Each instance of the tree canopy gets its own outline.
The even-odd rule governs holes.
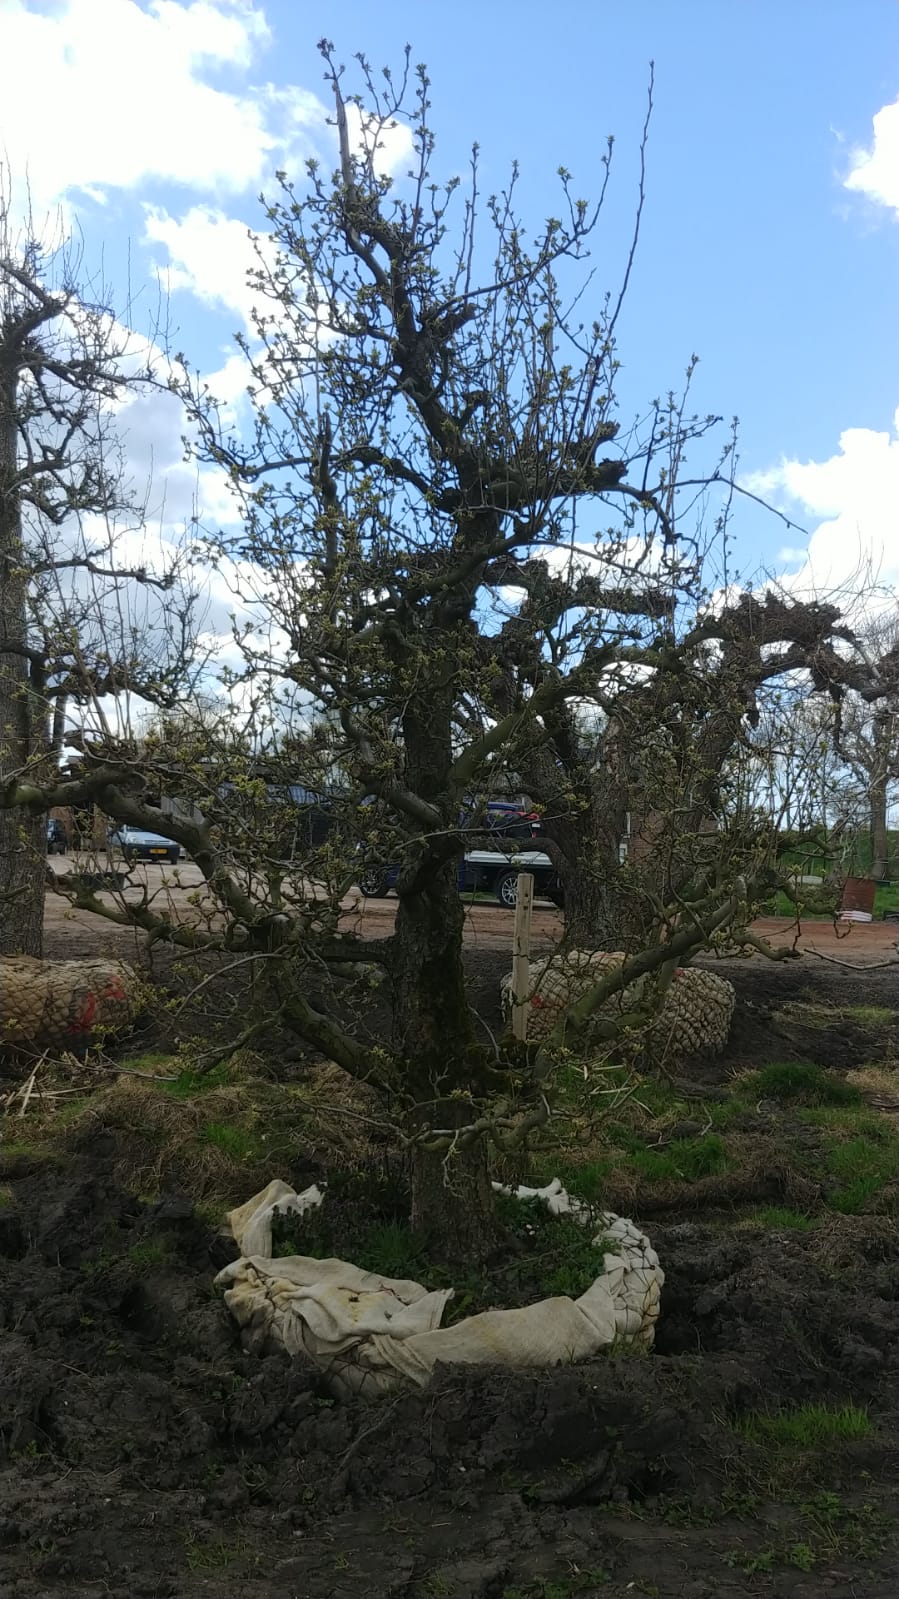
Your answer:
[[[138,747],[104,735],[85,741],[77,770],[55,783],[23,766],[6,775],[4,804],[34,811],[70,797],[167,833],[194,855],[215,911],[192,925],[148,901],[92,908],[143,925],[153,936],[254,960],[264,1010],[374,1089],[413,1157],[413,1219],[464,1249],[483,1250],[491,1232],[486,1147],[515,1148],[553,1114],[552,1070],[574,1042],[617,1035],[602,1006],[637,974],[662,974],[722,937],[741,940],[772,861],[764,829],[727,826],[724,775],[767,685],[804,670],[819,693],[839,697],[850,684],[873,700],[883,686],[832,606],[721,587],[709,579],[708,552],[725,527],[734,486],[733,440],[714,446],[714,419],[689,413],[689,381],[627,424],[617,410],[618,330],[639,230],[642,190],[615,291],[599,296],[589,255],[601,233],[611,150],[603,158],[598,201],[588,204],[561,170],[559,214],[531,235],[518,214],[514,171],[504,192],[481,199],[476,148],[467,182],[436,180],[426,72],[420,68],[378,81],[360,60],[360,143],[350,141],[344,71],[326,40],[321,47],[334,100],[341,163],[332,175],[310,161],[303,182],[280,173],[280,193],[264,207],[272,248],[259,248],[255,326],[243,341],[252,424],[240,429],[188,369],[177,384],[200,458],[225,472],[241,514],[235,528],[208,531],[205,554],[239,585],[246,622],[234,627],[241,663],[227,689],[267,730],[253,748],[207,718],[161,727]],[[458,863],[500,779],[514,777],[538,806],[566,893],[570,943],[629,952],[539,1050],[476,1036],[466,996]],[[396,865],[398,905],[390,939],[359,941],[342,918],[342,902],[366,855]],[[287,846],[277,794],[294,782],[325,789],[341,773],[326,843]],[[384,128],[406,118],[415,154],[413,170],[394,188],[379,158]],[[364,993],[378,971],[394,1015],[389,1049],[366,1037]],[[638,815],[649,847],[642,861],[620,859],[627,815]],[[183,814],[166,817],[147,797],[163,789],[183,797]],[[719,495],[704,527],[702,490]]]

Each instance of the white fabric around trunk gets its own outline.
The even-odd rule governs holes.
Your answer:
[[[526,1368],[584,1361],[621,1341],[651,1345],[664,1277],[655,1251],[631,1221],[608,1213],[597,1215],[567,1193],[558,1180],[542,1189],[501,1190],[522,1199],[540,1198],[554,1214],[569,1214],[580,1223],[598,1228],[594,1242],[614,1245],[602,1255],[602,1272],[578,1300],[560,1296],[518,1309],[489,1311],[444,1328],[439,1324],[453,1289],[430,1292],[417,1283],[387,1278],[339,1260],[297,1256],[271,1259],[273,1214],[302,1213],[323,1203],[323,1191],[315,1186],[300,1195],[279,1179],[226,1218],[243,1256],[219,1273],[215,1283],[225,1289],[225,1302],[252,1347],[282,1346],[290,1355],[303,1355],[328,1373],[337,1392],[362,1392],[374,1396],[402,1384],[424,1387],[438,1364],[479,1364]]]

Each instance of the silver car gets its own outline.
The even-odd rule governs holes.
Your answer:
[[[128,865],[138,861],[167,861],[174,866],[179,862],[181,855],[180,846],[174,842],[150,831],[126,825],[122,825],[108,834],[108,848],[119,849]]]

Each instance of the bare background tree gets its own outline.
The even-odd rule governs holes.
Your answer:
[[[71,239],[45,245],[31,224],[18,231],[8,209],[5,184],[0,192],[0,785],[18,781],[53,783],[65,732],[67,707],[90,709],[93,723],[103,725],[106,697],[145,693],[155,700],[173,700],[191,662],[193,597],[179,586],[175,565],[123,559],[119,547],[125,533],[136,528],[143,542],[142,506],[127,478],[121,445],[115,430],[115,409],[130,387],[150,380],[149,366],[134,354],[135,341],[79,278],[80,256]],[[46,818],[39,809],[0,809],[0,953],[41,954],[46,856]],[[168,618],[162,616],[162,596],[168,603]]]
[[[834,729],[834,745],[849,769],[860,806],[865,810],[871,850],[870,875],[877,881],[889,880],[893,875],[894,866],[889,836],[889,816],[894,785],[899,781],[899,699],[893,694],[869,703],[857,694],[849,694],[841,707],[839,720]],[[860,632],[860,650],[874,672],[889,673],[899,658],[899,615],[892,609],[874,616]]]

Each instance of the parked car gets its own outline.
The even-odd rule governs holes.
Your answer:
[[[174,866],[180,860],[181,850],[178,844],[153,832],[126,825],[122,825],[109,833],[107,841],[109,849],[119,849],[128,865],[138,861],[159,861],[166,860]]]
[[[50,818],[47,823],[47,855],[59,854],[64,856],[67,852],[68,844],[66,832],[63,823],[58,819]]]
[[[295,783],[286,789],[285,800],[295,810],[291,843],[293,853],[318,849],[326,842],[336,825],[335,799]],[[277,800],[281,797],[277,788],[274,793]]]
[[[215,818],[224,829],[226,816],[232,836],[265,837],[268,847],[287,859],[299,858],[323,846],[336,826],[335,798],[298,784],[267,784],[263,791],[247,796],[230,783],[218,788],[218,799],[224,803],[222,816]]]
[[[502,801],[491,801],[487,804],[482,827],[472,831],[472,842],[459,863],[458,884],[461,893],[489,892],[506,908],[513,909],[517,903],[518,879],[520,872],[530,872],[535,878],[535,893],[559,905],[563,903],[561,885],[551,860],[538,846],[543,831],[539,816],[516,805]],[[359,888],[365,897],[383,897],[395,886],[399,873],[399,865],[382,866],[373,864],[363,869],[359,877]],[[464,815],[459,825],[466,826]]]

